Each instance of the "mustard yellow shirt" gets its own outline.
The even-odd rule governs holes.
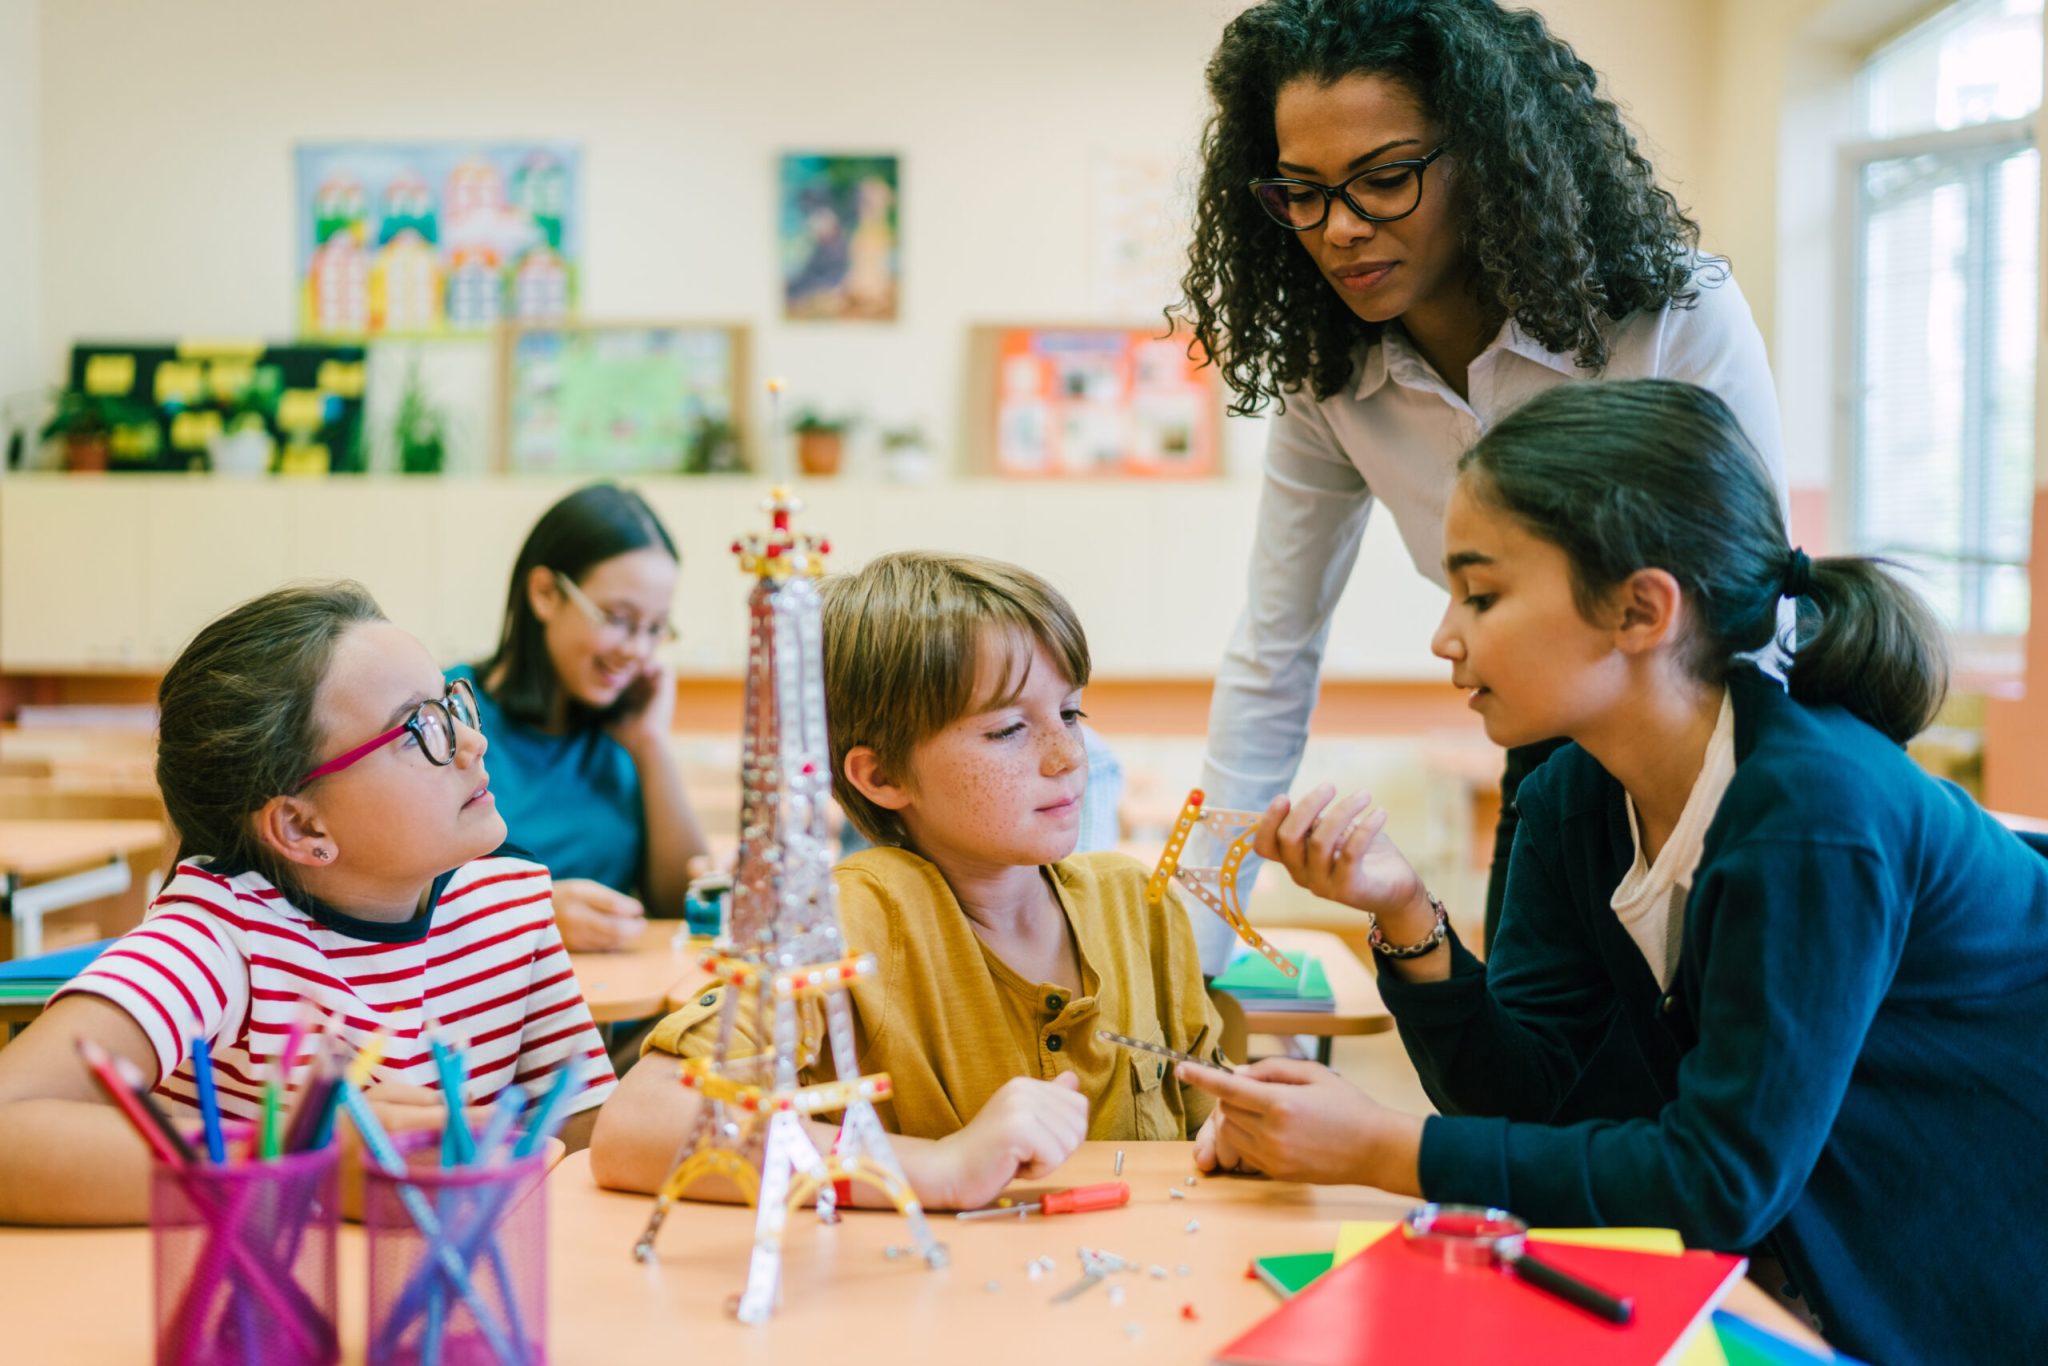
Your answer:
[[[935,865],[907,850],[880,847],[851,856],[834,871],[847,950],[875,954],[879,971],[854,983],[850,993],[860,1071],[889,1073],[894,1097],[877,1107],[887,1128],[906,1135],[936,1139],[958,1131],[1012,1077],[1050,1078],[1073,1071],[1090,1101],[1091,1140],[1183,1139],[1196,1132],[1212,1105],[1206,1094],[1178,1082],[1167,1060],[1099,1041],[1095,1031],[1106,1028],[1206,1058],[1217,1056],[1223,1025],[1207,996],[1187,915],[1172,890],[1159,908],[1146,904],[1146,869],[1125,854],[1082,854],[1043,868],[1070,927],[1080,966],[1081,993],[1022,977],[983,943]],[[688,1058],[714,1052],[722,988],[713,987],[661,1022],[646,1047]],[[808,998],[799,1003],[801,1081],[807,1084],[834,1079],[822,1004]],[[765,1052],[767,1029],[744,1003],[735,1020],[734,1057]]]

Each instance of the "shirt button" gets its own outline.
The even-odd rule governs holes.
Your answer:
[[[1059,1052],[1062,1047],[1062,1037],[1056,1033],[1048,1037],[1046,1041],[1046,1046],[1049,1051],[1054,1052]]]
[[[718,998],[715,992],[708,993],[699,998],[699,1005],[703,1007],[710,1007],[717,1003]]]
[[[1048,996],[1045,1003],[1048,1011],[1056,1013],[1063,1008],[1064,1000],[1061,996],[1054,994]]]
[[[1664,1014],[1670,1014],[1675,1011],[1677,1003],[1675,994],[1667,994],[1662,998],[1661,1007]]]

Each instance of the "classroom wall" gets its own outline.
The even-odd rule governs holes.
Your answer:
[[[756,326],[757,373],[789,373],[795,392],[893,421],[920,418],[942,448],[953,444],[963,326],[972,319],[1097,317],[1092,202],[1096,157],[1134,153],[1190,165],[1204,109],[1201,68],[1236,0],[1038,0],[1028,5],[931,0],[786,0],[772,5],[636,0],[572,6],[559,0],[514,0],[485,7],[371,1],[349,6],[278,4],[273,0],[87,0],[48,7],[42,77],[44,369],[53,375],[79,336],[287,334],[293,325],[291,145],[302,139],[549,136],[582,142],[587,176],[586,314],[744,318]],[[896,324],[781,324],[771,234],[777,152],[805,149],[896,150],[903,154],[903,319]],[[1682,195],[1704,162],[1712,7],[1690,0],[1557,0],[1540,8],[1604,70]]]
[[[41,258],[40,172],[41,158],[41,0],[0,0],[0,450],[13,425],[28,422],[34,392],[50,379],[42,337],[40,270]]]

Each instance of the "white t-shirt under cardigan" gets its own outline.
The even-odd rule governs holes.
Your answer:
[[[1777,401],[1762,339],[1734,278],[1708,269],[1699,278],[1696,304],[1667,307],[1601,322],[1610,361],[1598,372],[1580,368],[1571,354],[1549,351],[1510,320],[1468,368],[1469,399],[1459,397],[1416,351],[1397,322],[1384,328],[1379,342],[1364,349],[1351,383],[1324,401],[1294,394],[1271,425],[1245,606],[1217,672],[1201,783],[1213,805],[1256,811],[1291,784],[1302,757],[1331,617],[1352,573],[1368,516],[1377,501],[1385,504],[1419,574],[1444,586],[1443,521],[1459,458],[1496,420],[1538,393],[1561,384],[1598,379],[1667,378],[1696,383],[1725,401],[1765,460],[1783,499],[1784,461]],[[1234,936],[1218,917],[1191,904],[1206,973],[1221,970]]]
[[[314,911],[295,905],[258,872],[217,875],[204,860],[184,860],[151,904],[143,924],[123,936],[64,989],[104,997],[136,1020],[158,1054],[160,1095],[196,1115],[198,1102],[188,1044],[196,1034],[208,1039],[223,1113],[230,1118],[259,1119],[264,1088],[293,1024],[309,1003],[326,1011],[328,1030],[351,1055],[382,1030],[386,1049],[370,1080],[441,1089],[424,1028],[434,1022],[447,1040],[463,1042],[468,1070],[464,1104],[487,1105],[508,1084],[530,1085],[566,1065],[578,1069],[570,1113],[600,1104],[617,1082],[555,926],[548,869],[502,851],[462,866],[436,882],[432,912],[393,926],[358,920],[323,906]],[[311,1079],[311,1051],[302,1049],[291,1089]]]

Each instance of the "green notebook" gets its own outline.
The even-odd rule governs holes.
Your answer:
[[[1330,1270],[1334,1262],[1333,1251],[1276,1255],[1255,1259],[1250,1269],[1257,1278],[1282,1299],[1290,1298]]]
[[[1333,1003],[1334,998],[1322,964],[1312,955],[1300,952],[1283,955],[1299,969],[1299,976],[1290,978],[1258,952],[1250,952],[1237,957],[1213,983],[1216,988],[1228,992],[1246,1004],[1277,1002],[1299,1005],[1318,1003]]]

